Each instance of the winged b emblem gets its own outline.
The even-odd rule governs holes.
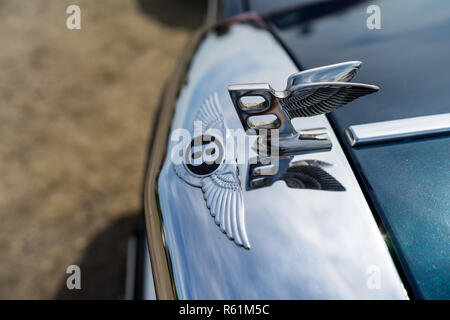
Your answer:
[[[250,250],[250,246],[245,227],[245,211],[243,197],[243,192],[239,179],[237,164],[229,161],[225,161],[225,152],[222,137],[226,137],[226,126],[217,93],[213,93],[202,105],[194,121],[201,123],[203,133],[202,137],[194,137],[190,145],[186,147],[183,163],[173,165],[177,175],[186,182],[202,189],[206,204],[215,222],[223,233],[238,245]],[[201,159],[195,163],[194,159]]]

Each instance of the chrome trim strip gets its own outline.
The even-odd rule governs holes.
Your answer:
[[[370,123],[366,124],[349,126],[345,131],[348,141],[352,147],[357,147],[363,145],[396,141],[411,138],[415,138],[431,136],[439,134],[443,134],[450,133],[450,113],[417,117],[396,120]]]
[[[168,259],[164,226],[164,221],[162,221],[158,207],[156,186],[159,173],[165,157],[167,138],[168,133],[172,119],[175,103],[179,94],[179,90],[191,63],[192,57],[204,35],[209,30],[209,26],[204,28],[198,29],[188,42],[181,57],[178,62],[173,75],[162,97],[161,104],[159,108],[159,116],[155,118],[155,125],[158,129],[154,131],[152,138],[151,151],[149,159],[144,194],[145,217],[147,229],[147,238],[148,244],[154,283],[156,291],[156,295],[159,300],[172,300],[177,298],[174,287],[170,267],[168,263]]]

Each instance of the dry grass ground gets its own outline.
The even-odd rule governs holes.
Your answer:
[[[0,299],[22,298],[31,299],[64,297],[66,269],[71,264],[81,264],[83,281],[79,297],[104,298],[121,298],[123,293],[126,238],[141,207],[141,188],[148,137],[161,90],[187,37],[202,21],[204,1],[188,1],[137,0],[0,0],[0,254]],[[77,3],[82,9],[82,29],[70,31],[66,27],[66,6]]]

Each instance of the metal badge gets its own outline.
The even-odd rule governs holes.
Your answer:
[[[194,137],[184,152],[182,164],[174,164],[175,173],[183,180],[191,185],[202,189],[207,206],[216,223],[225,234],[238,245],[250,250],[250,246],[245,227],[245,213],[242,188],[239,180],[237,163],[230,161],[225,161],[225,145],[222,139],[227,135],[225,123],[217,93],[213,93],[202,105],[195,121],[201,121],[203,135]]]

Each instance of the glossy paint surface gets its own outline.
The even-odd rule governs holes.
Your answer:
[[[450,298],[450,277],[449,240],[450,232],[449,175],[450,145],[448,137],[414,140],[398,143],[352,148],[345,137],[344,130],[351,125],[355,125],[446,113],[450,112],[450,94],[448,77],[450,70],[450,0],[398,0],[394,1],[338,1],[343,4],[354,2],[355,4],[330,11],[318,4],[301,8],[301,15],[288,23],[280,17],[273,17],[272,24],[285,44],[304,69],[351,59],[363,61],[363,66],[354,81],[373,83],[380,87],[379,93],[361,99],[331,114],[329,119],[355,164],[380,217],[393,241],[415,296],[419,298]],[[367,6],[377,4],[381,10],[381,30],[369,30],[366,26]]]
[[[277,32],[304,69],[346,61],[354,60],[363,61],[363,66],[353,81],[376,84],[381,87],[377,94],[357,101],[333,113],[331,117],[341,132],[350,125],[450,112],[450,90],[448,90],[448,79],[450,68],[450,2],[446,0],[409,0],[357,2],[343,0],[335,3],[342,3],[342,9],[338,6],[332,11],[325,11],[326,5],[322,10],[319,2],[314,5],[314,10],[299,7],[300,16],[289,24],[283,22],[281,18],[274,19],[273,25]],[[366,12],[367,7],[372,4],[379,5],[381,12],[381,30],[369,30],[366,25],[366,21],[369,16]],[[348,2],[357,4],[350,6],[343,6]],[[311,20],[306,14],[312,15]]]
[[[316,190],[302,190],[289,188],[281,181],[269,187],[244,192],[247,234],[252,245],[250,251],[238,246],[224,235],[215,224],[206,205],[201,189],[189,185],[176,175],[169,156],[164,163],[158,179],[158,201],[163,231],[163,239],[177,297],[184,299],[404,299],[405,295],[402,284],[376,223],[339,144],[325,116],[294,120],[294,126],[299,129],[328,128],[333,147],[330,152],[301,155],[298,159],[313,159],[329,162],[335,165],[326,170],[342,183],[347,191],[339,192]],[[238,24],[227,28],[220,28],[207,34],[193,58],[184,84],[180,90],[171,129],[182,128],[191,130],[197,113],[203,102],[212,93],[217,92],[228,127],[232,129],[242,128],[226,87],[231,84],[267,82],[277,89],[283,89],[290,74],[298,71],[294,64],[270,34],[265,31],[249,25]],[[380,288],[374,288],[370,282],[374,273],[381,276]],[[241,185],[245,183],[246,164],[239,167]],[[171,153],[176,141],[169,141],[167,155]]]
[[[411,286],[420,298],[437,299],[448,299],[450,284],[450,248],[449,244],[450,206],[450,190],[449,186],[450,176],[450,137],[440,137],[431,139],[420,139],[412,141],[362,147],[357,150],[359,167],[361,171],[365,173],[366,182],[375,202],[384,214],[384,220],[389,233],[394,235],[394,243],[398,251],[401,262],[406,266]]]

